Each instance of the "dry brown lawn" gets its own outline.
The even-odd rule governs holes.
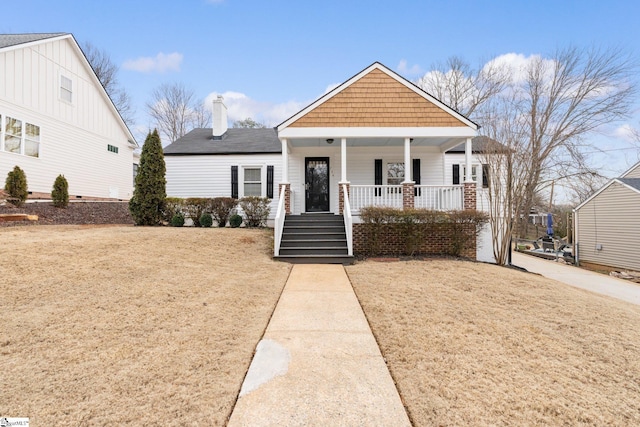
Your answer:
[[[53,226],[10,227],[0,231],[3,252],[0,258],[0,416],[30,417],[31,425],[180,425],[201,426],[224,425],[231,411],[256,345],[261,337],[286,280],[290,266],[270,259],[270,232],[260,230],[224,229]]]
[[[525,426],[640,425],[640,307],[572,288],[534,275],[489,265],[461,261],[432,260],[388,263],[365,262],[346,268],[414,425],[419,426],[482,426],[486,425]]]

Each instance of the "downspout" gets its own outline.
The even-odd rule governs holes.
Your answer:
[[[578,230],[578,213],[576,209],[572,209],[573,217],[573,241],[574,251],[573,249],[574,254],[575,266],[579,266],[579,253]]]

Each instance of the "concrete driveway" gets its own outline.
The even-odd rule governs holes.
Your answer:
[[[560,264],[555,262],[516,252],[512,253],[512,261],[513,265],[523,268],[533,273],[537,273],[541,275],[564,283],[572,286],[598,293],[635,304],[640,306],[640,285],[635,283],[594,272],[568,265]]]

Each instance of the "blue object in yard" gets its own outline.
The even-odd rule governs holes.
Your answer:
[[[547,234],[550,236],[554,235],[553,234],[553,220],[552,215],[553,214],[549,213],[547,215]]]

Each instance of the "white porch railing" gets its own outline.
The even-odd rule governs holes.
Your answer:
[[[274,230],[274,256],[279,256],[280,245],[283,231],[285,218],[286,214],[285,205],[285,200],[286,186],[283,185],[280,192],[277,211],[275,219]]]
[[[348,250],[348,255],[351,256],[353,255],[353,241],[352,237],[353,221],[351,210],[350,200],[349,202],[350,197],[348,193],[346,184],[342,184],[342,188],[344,196],[343,213],[347,242]]]
[[[444,211],[453,210],[461,210],[464,206],[464,191],[462,185],[445,185],[441,186],[431,185],[416,185],[414,191],[414,207],[428,209]],[[369,206],[381,206],[399,208],[403,207],[402,185],[351,185],[350,188],[351,193],[349,198],[351,205],[351,212],[357,213],[363,208]]]
[[[359,212],[361,208],[369,206],[380,206],[402,208],[403,204],[402,185],[350,185],[350,198],[352,211]]]
[[[445,186],[423,185],[415,185],[414,207],[419,208],[443,211],[454,210],[460,210],[464,208],[464,190],[462,185],[449,185]]]

